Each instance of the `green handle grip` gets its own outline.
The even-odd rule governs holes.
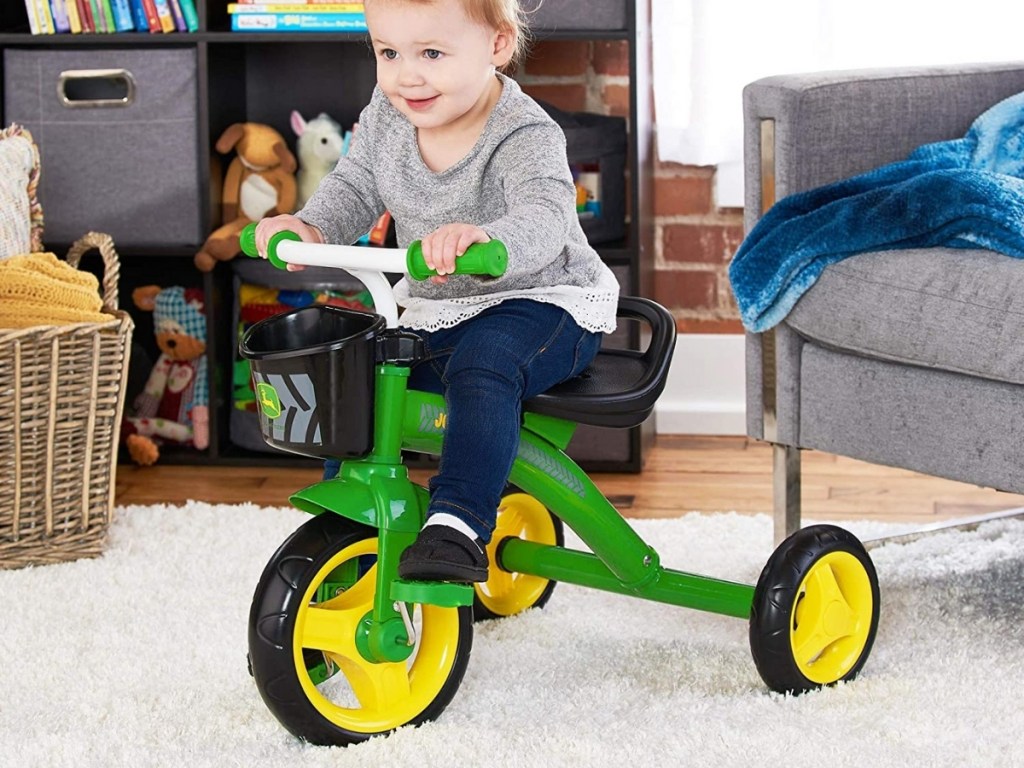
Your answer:
[[[488,275],[494,277],[501,276],[506,271],[508,258],[507,249],[501,241],[492,240],[486,243],[477,243],[468,247],[464,254],[456,259],[454,274]],[[436,271],[428,268],[425,263],[422,252],[421,241],[415,240],[409,247],[407,253],[407,272],[414,280],[421,281],[431,276],[436,275]]]
[[[297,241],[301,238],[292,231],[281,231],[271,237],[268,244],[268,259],[272,265],[280,269],[287,269],[287,263],[280,259],[276,252],[278,245],[282,240]],[[258,257],[255,239],[256,223],[250,223],[244,227],[239,236],[240,247],[244,254],[250,257]]]
[[[251,223],[246,225],[240,233],[239,238],[240,248],[245,255],[251,257],[257,257],[258,253],[256,248],[255,237],[256,223]]]

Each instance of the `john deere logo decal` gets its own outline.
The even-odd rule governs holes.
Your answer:
[[[447,418],[446,413],[438,407],[425,403],[421,405],[420,415],[419,430],[425,433],[440,433],[445,430]]]
[[[273,419],[279,417],[282,412],[280,400],[274,387],[266,383],[258,383],[256,390],[257,398],[260,405],[261,409],[268,418]]]

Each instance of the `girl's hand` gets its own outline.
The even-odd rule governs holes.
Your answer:
[[[302,242],[325,243],[323,235],[317,228],[307,224],[297,217],[290,214],[283,214],[272,217],[262,219],[256,227],[255,238],[256,247],[261,258],[267,258],[267,247],[271,238],[276,234],[282,231],[291,231],[297,234]],[[306,268],[302,265],[287,264],[288,271],[298,271]]]
[[[490,238],[485,231],[474,225],[458,223],[453,223],[441,227],[423,238],[421,242],[423,256],[427,267],[436,271],[437,275],[430,278],[433,283],[439,284],[447,282],[449,274],[454,272],[456,259],[464,254],[467,248],[472,244],[489,242]]]

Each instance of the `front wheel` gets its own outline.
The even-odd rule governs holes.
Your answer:
[[[766,564],[756,585],[749,627],[751,651],[758,671],[767,685],[777,692],[797,693],[855,678],[868,658],[878,626],[880,601],[877,576],[871,559],[858,539],[843,529],[829,525],[815,525],[799,530],[778,547]]]
[[[407,724],[417,724],[436,718],[453,698],[467,666],[472,642],[472,612],[469,607],[446,608],[430,605],[408,606],[415,644],[407,660],[377,663],[366,659],[365,627],[373,612],[377,573],[377,530],[326,512],[304,524],[284,542],[266,566],[255,592],[249,618],[249,652],[251,671],[264,702],[281,723],[300,739],[323,745],[344,745],[360,742]]]

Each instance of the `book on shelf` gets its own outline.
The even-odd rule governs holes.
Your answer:
[[[162,33],[169,33],[174,31],[175,26],[172,14],[167,0],[155,0],[155,6]]]
[[[113,0],[102,0],[103,9],[106,17],[107,27],[106,32],[113,33],[118,31],[116,19],[114,11],[114,5]]]
[[[32,34],[54,34],[54,24],[52,14],[48,0],[25,0],[30,26],[30,30]]]
[[[70,33],[75,34],[81,33],[83,29],[80,17],[79,18],[78,6],[76,0],[65,0],[65,3],[69,21]]]
[[[342,3],[338,2],[309,4],[292,2],[285,0],[278,0],[272,3],[248,4],[240,2],[234,2],[228,3],[227,8],[229,14],[242,13],[324,13],[357,14],[362,15],[364,11],[364,3]]]
[[[30,32],[33,35],[41,34],[41,32],[38,15],[37,11],[35,7],[34,0],[25,0],[25,4]]]
[[[88,0],[75,0],[75,3],[84,33],[93,33],[96,31],[95,22],[93,18],[90,5]]]
[[[54,29],[55,33],[70,33],[71,29],[65,0],[49,0]]]
[[[129,0],[129,5],[135,30],[141,32],[145,32],[149,31],[149,27],[142,0]]]
[[[128,31],[134,31],[135,27],[130,8],[129,0],[110,0],[114,30],[119,32]]]
[[[111,31],[111,27],[108,27],[108,20],[106,14],[106,10],[104,6],[103,0],[90,0],[90,6],[95,26],[96,33],[106,33]]]
[[[362,12],[364,3],[341,3],[340,0],[234,0],[234,4],[249,6],[274,5],[282,4],[306,6],[343,4],[348,5],[359,5]]]
[[[179,0],[168,0],[168,2],[176,31],[181,32],[187,31],[187,29],[183,12]]]
[[[138,0],[142,7],[146,25],[139,30],[142,31],[147,30],[151,33],[162,33],[162,27],[154,0]]]
[[[195,32],[200,28],[196,0],[22,0],[25,8],[30,32],[34,35],[53,34],[107,33],[141,31],[146,32]],[[18,0],[2,0],[8,2]]]
[[[321,32],[328,31],[351,32],[367,32],[365,16],[360,13],[236,13],[231,15],[231,29],[235,31],[258,32]]]
[[[194,32],[198,30],[199,24],[197,9],[194,0],[178,0],[185,20],[187,31]]]

